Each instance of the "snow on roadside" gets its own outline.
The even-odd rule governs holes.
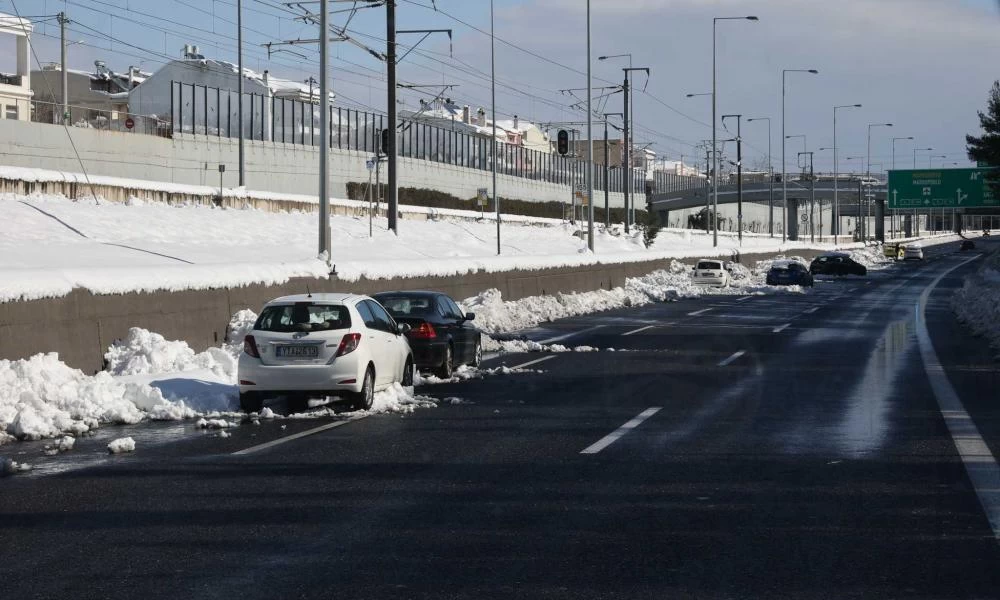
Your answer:
[[[735,295],[802,292],[797,286],[778,288],[766,286],[763,279],[766,270],[757,265],[752,270],[743,265],[731,264],[734,274],[733,284],[727,288],[712,288],[695,285],[692,279],[689,266],[674,260],[668,269],[660,270],[641,277],[628,278],[624,286],[606,290],[543,296],[533,296],[514,301],[504,301],[499,290],[491,289],[462,301],[467,310],[476,313],[476,325],[487,334],[508,333],[558,319],[673,299],[706,295]],[[484,351],[505,350],[504,342],[488,339],[484,344]],[[543,349],[531,347],[532,342],[525,342],[527,351],[537,351]],[[512,346],[508,345],[511,351],[525,351]]]
[[[195,353],[186,342],[167,340],[161,335],[142,328],[131,327],[124,339],[115,341],[105,353],[106,371],[115,376],[140,375],[152,375],[201,369],[207,369],[217,374],[232,378],[236,375],[237,357],[223,348],[212,347],[201,353]]]
[[[987,339],[994,349],[1000,351],[1000,278],[1000,252],[994,252],[975,273],[966,278],[962,288],[956,291],[952,299],[952,307],[959,320],[971,328],[974,333]],[[996,356],[1000,360],[1000,353]]]

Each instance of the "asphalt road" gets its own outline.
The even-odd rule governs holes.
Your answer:
[[[982,464],[1000,455],[999,369],[988,347],[956,322],[948,302],[953,291],[978,263],[954,243],[930,249],[925,263],[899,265],[871,277],[820,281],[808,294],[690,299],[569,319],[526,333],[534,339],[600,347],[600,352],[504,355],[485,366],[532,364],[530,372],[431,386],[417,391],[461,402],[350,421],[265,422],[236,428],[229,439],[193,434],[191,423],[148,428],[135,455],[92,459],[105,438],[79,441],[79,448],[35,472],[0,480],[0,590],[9,598],[658,598],[1000,598],[1000,545],[985,511],[1000,498],[971,480],[941,411],[920,351],[918,305],[922,291],[947,272],[926,301],[926,328],[945,374],[990,452],[975,457]],[[285,442],[245,454],[232,454],[275,440]],[[334,427],[288,441],[289,436],[336,423]]]

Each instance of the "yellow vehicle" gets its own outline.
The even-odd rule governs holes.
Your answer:
[[[883,255],[888,258],[901,258],[902,256],[901,251],[902,253],[901,244],[888,244],[888,243],[883,246]]]

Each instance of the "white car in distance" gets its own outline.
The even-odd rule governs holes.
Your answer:
[[[903,256],[904,260],[923,260],[924,256],[922,246],[918,244],[909,244],[904,247]]]
[[[729,273],[725,268],[724,262],[720,260],[706,259],[700,259],[693,268],[692,278],[695,285],[705,285],[717,287],[728,287],[731,283],[731,278]]]
[[[397,323],[379,303],[367,296],[336,293],[317,293],[276,298],[264,306],[252,330],[246,337],[238,365],[240,404],[245,412],[259,412],[267,399],[279,396],[300,398],[336,396],[347,398],[355,410],[366,410],[372,407],[375,392],[399,382],[405,386],[413,386],[413,358],[405,333],[410,326]]]

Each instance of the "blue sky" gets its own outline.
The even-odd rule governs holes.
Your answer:
[[[647,90],[635,97],[639,137],[670,158],[694,156],[698,142],[711,136],[709,99],[684,96],[711,90],[711,17],[756,14],[761,22],[727,22],[719,26],[719,112],[772,117],[774,155],[780,155],[780,71],[784,68],[818,68],[820,76],[792,76],[788,91],[787,134],[806,134],[810,151],[832,146],[832,105],[862,103],[864,108],[840,113],[839,139],[842,157],[865,155],[867,122],[894,122],[894,129],[875,130],[872,161],[889,168],[891,136],[915,136],[919,147],[935,147],[936,164],[964,163],[964,134],[977,130],[976,110],[983,107],[990,84],[1000,76],[1000,14],[995,0],[694,0],[594,0],[594,55],[632,52],[635,63],[653,69]],[[46,16],[65,9],[72,20],[70,39],[85,42],[71,47],[70,67],[88,69],[97,58],[120,70],[136,64],[149,71],[178,54],[185,43],[196,43],[208,57],[235,58],[235,0],[0,0],[0,11]],[[585,86],[584,0],[496,0],[497,23],[498,113],[540,121],[579,120],[582,114],[567,107],[576,100],[558,90]],[[431,38],[399,66],[400,81],[418,84],[456,84],[448,94],[459,103],[489,107],[489,37],[473,28],[489,29],[487,0],[436,0],[441,13],[430,10],[430,0],[399,0],[399,29],[453,28],[452,57],[445,36]],[[269,56],[263,42],[314,37],[315,29],[294,20],[278,0],[244,0],[246,66],[291,79],[303,79],[317,72],[315,47],[301,46]],[[332,75],[341,105],[384,108],[384,65],[351,44],[336,43]],[[384,49],[384,9],[360,10],[349,26],[356,40]],[[38,24],[35,43],[41,62],[58,60],[57,27],[51,21]],[[744,128],[751,164],[767,150],[766,126],[755,123]],[[595,87],[621,79],[620,64],[594,63]],[[912,163],[912,146],[898,142],[897,167]],[[818,169],[832,169],[832,153],[822,150],[815,159]],[[788,146],[790,169],[802,140]],[[412,107],[420,95],[406,91],[402,99]],[[0,52],[0,69],[13,57]],[[863,160],[843,163],[861,170]],[[404,35],[403,45],[417,38]],[[351,6],[336,2],[335,10]]]

